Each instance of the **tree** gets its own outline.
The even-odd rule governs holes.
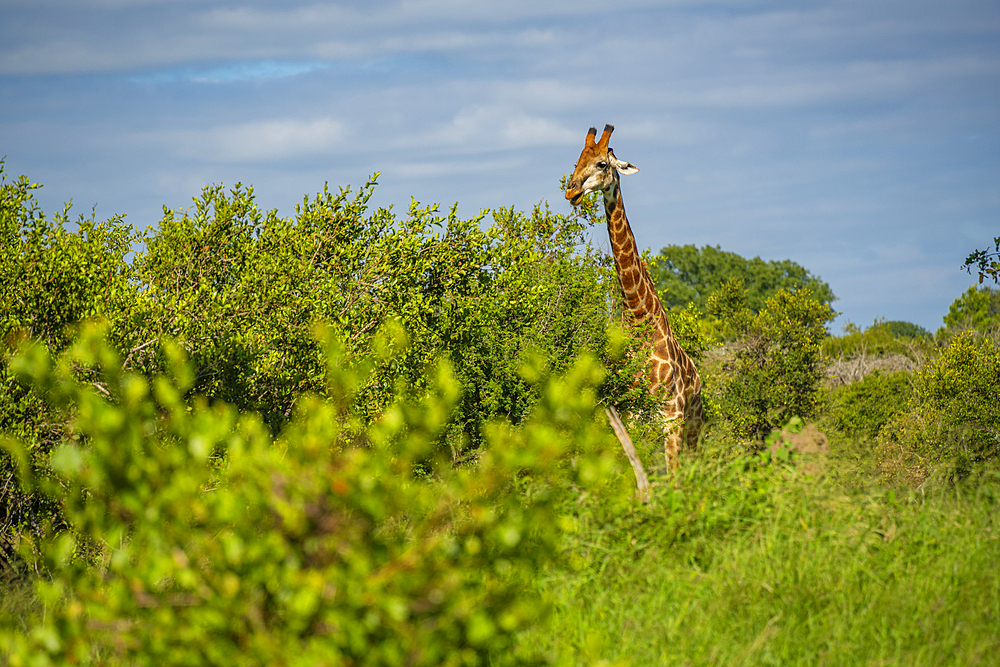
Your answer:
[[[974,285],[951,304],[948,314],[943,318],[945,326],[952,329],[965,327],[987,332],[991,328],[1000,326],[1000,289],[989,287],[978,288]]]
[[[1000,283],[1000,237],[995,237],[993,250],[986,249],[973,251],[966,259],[963,267],[971,274],[973,266],[977,268],[979,283],[982,284],[985,278],[990,277],[994,283]]]
[[[922,339],[931,338],[931,333],[919,325],[906,321],[889,321],[882,323],[895,338]]]
[[[746,287],[745,305],[753,312],[760,312],[767,300],[782,290],[809,289],[813,299],[827,306],[836,299],[829,285],[792,260],[765,261],[758,257],[748,260],[737,254],[721,250],[719,246],[705,246],[700,249],[693,245],[663,247],[650,264],[651,273],[665,308],[683,306],[690,302],[702,310],[706,308],[709,296],[729,279],[741,279]]]

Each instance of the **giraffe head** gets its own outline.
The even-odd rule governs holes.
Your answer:
[[[583,150],[577,162],[573,173],[568,182],[565,196],[575,207],[585,194],[595,191],[610,193],[618,180],[618,173],[629,174],[637,172],[638,168],[631,164],[617,159],[608,143],[614,127],[608,123],[605,127],[600,140],[596,140],[596,128],[591,127],[588,132]]]

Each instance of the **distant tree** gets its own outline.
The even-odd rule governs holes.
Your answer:
[[[896,338],[931,338],[931,333],[922,327],[913,323],[905,321],[888,321],[881,324]]]
[[[1000,283],[1000,237],[995,237],[993,250],[986,249],[973,251],[966,259],[963,266],[970,275],[974,266],[977,270],[980,284],[982,284],[985,278],[990,277],[995,284]]]
[[[951,304],[948,314],[943,318],[944,323],[947,328],[957,328],[966,327],[984,331],[1000,325],[1000,289],[988,287],[978,288],[973,286]]]
[[[912,357],[913,353],[911,345],[922,342],[929,343],[932,338],[931,334],[921,327],[912,323],[899,321],[888,322],[877,318],[871,325],[863,328],[851,322],[845,323],[843,335],[828,337],[823,344],[825,353],[828,357],[849,359],[866,356],[877,357],[900,355]]]
[[[663,303],[668,308],[693,303],[702,310],[706,309],[709,296],[728,280],[740,279],[746,287],[746,307],[755,313],[763,309],[767,300],[782,290],[792,291],[807,286],[814,299],[827,306],[836,299],[829,285],[792,260],[766,261],[758,257],[749,260],[735,253],[724,251],[718,246],[669,245],[663,248],[650,264],[651,273]]]

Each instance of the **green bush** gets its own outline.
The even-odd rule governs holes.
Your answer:
[[[435,363],[421,396],[394,399],[370,426],[351,408],[353,396],[369,379],[346,362],[339,339],[325,335],[327,398],[303,396],[290,423],[275,440],[258,417],[220,402],[184,398],[196,377],[179,347],[163,349],[172,371],[150,379],[122,370],[120,356],[102,340],[102,331],[91,329],[59,360],[36,345],[10,363],[22,378],[66,413],[72,435],[51,454],[57,480],[32,476],[23,444],[5,443],[21,464],[24,481],[60,498],[69,529],[23,540],[22,553],[47,575],[35,582],[42,608],[25,633],[8,627],[2,636],[7,664],[232,665],[402,665],[522,664],[538,658],[529,650],[512,650],[515,635],[540,621],[545,608],[528,583],[555,550],[564,526],[555,509],[567,492],[598,491],[610,498],[615,492],[603,482],[615,467],[615,443],[596,407],[601,368],[585,358],[575,363],[562,381],[533,376],[543,397],[519,430],[501,422],[486,425],[488,444],[473,467],[441,467],[433,478],[421,473],[420,461],[440,455],[436,443],[458,401],[460,388],[448,362]],[[74,366],[100,367],[113,400],[76,378]]]
[[[896,339],[927,339],[932,337],[931,333],[922,327],[913,323],[905,321],[887,321],[883,324]]]
[[[712,392],[718,411],[738,438],[761,441],[774,429],[794,416],[811,417],[818,406],[820,382],[824,373],[822,343],[826,335],[825,325],[836,315],[829,306],[819,302],[807,287],[791,292],[782,290],[766,300],[764,308],[756,314],[747,307],[742,281],[730,280],[709,299],[709,310],[723,321],[735,338],[732,363],[728,364]]]
[[[70,220],[70,204],[49,219],[39,207],[31,191],[41,187],[22,176],[9,184],[0,161],[0,339],[10,343],[18,334],[45,341],[55,351],[63,349],[73,337],[73,326],[89,317],[100,315],[116,321],[124,317],[135,293],[130,268],[125,260],[135,236],[120,215],[102,223],[79,216],[75,223]],[[77,228],[74,232],[66,228],[71,224]]]
[[[447,357],[463,390],[439,444],[456,463],[473,458],[486,441],[485,426],[499,416],[520,424],[540,397],[540,388],[524,379],[519,370],[529,359],[541,359],[550,371],[565,371],[583,351],[597,355],[610,369],[601,388],[601,397],[624,410],[650,415],[654,403],[644,384],[633,382],[644,363],[638,338],[608,333],[618,288],[607,257],[584,241],[585,220],[553,214],[541,204],[528,213],[502,209],[466,219],[414,203],[404,215],[367,206],[375,186],[374,177],[354,194],[347,188],[306,198],[288,219],[258,208],[252,187],[206,187],[188,211],[166,210],[158,227],[146,231],[131,264],[126,260],[136,236],[117,218],[102,224],[80,219],[77,232],[66,231],[66,212],[49,222],[31,197],[32,184],[24,177],[2,189],[3,335],[9,350],[23,338],[44,343],[55,355],[65,348],[75,327],[90,317],[108,321],[108,338],[121,355],[123,367],[149,379],[169,367],[161,343],[171,339],[185,351],[194,370],[189,392],[260,414],[272,435],[286,425],[304,394],[325,392],[323,353],[311,334],[315,322],[329,323],[344,342],[347,362],[376,359],[364,386],[352,395],[361,420],[374,420],[400,391],[421,394],[435,359]],[[48,451],[63,438],[63,420],[9,372],[3,363],[0,426],[31,442],[30,465],[40,473],[48,468]],[[35,525],[57,513],[37,495],[19,496],[10,459],[0,454],[0,549],[9,556],[9,537],[24,523]],[[390,328],[406,332],[405,352],[395,356],[376,355],[376,333]],[[100,370],[79,367],[78,379],[105,386]]]
[[[188,352],[197,370],[194,391],[261,413],[273,432],[282,427],[300,393],[321,388],[322,362],[309,334],[313,321],[330,322],[346,341],[349,356],[368,354],[375,331],[391,320],[401,325],[410,339],[405,357],[378,364],[357,400],[377,415],[400,383],[420,391],[426,363],[442,354],[450,358],[465,391],[454,419],[469,447],[482,442],[482,425],[500,414],[518,422],[538,397],[516,372],[528,351],[541,353],[555,369],[563,369],[584,349],[609,359],[607,324],[614,281],[603,258],[583,241],[583,223],[538,206],[529,214],[503,209],[492,212],[492,225],[484,225],[486,213],[466,220],[413,204],[402,219],[386,208],[371,212],[366,206],[375,186],[374,177],[353,196],[347,188],[335,194],[327,190],[299,206],[291,220],[257,210],[252,189],[207,187],[191,213],[166,212],[160,226],[146,237],[147,252],[136,260],[136,273],[146,290],[144,319],[152,324],[135,341],[174,337]],[[628,383],[605,387],[615,402],[644,400]],[[146,374],[158,368],[152,358]]]
[[[130,267],[125,261],[133,239],[132,230],[117,217],[102,223],[81,217],[71,223],[68,206],[50,218],[40,209],[32,191],[41,187],[23,176],[9,183],[0,160],[0,432],[15,434],[28,444],[32,466],[39,472],[45,470],[50,449],[63,438],[64,421],[49,409],[32,389],[18,383],[6,364],[12,350],[24,339],[42,341],[54,354],[66,348],[80,322],[98,315],[119,324],[127,320],[136,292]],[[51,515],[56,509],[38,495],[21,493],[14,481],[15,472],[9,457],[0,455],[0,564],[11,558],[10,535],[26,525],[37,525],[39,515]]]
[[[686,352],[697,365],[705,359],[706,352],[719,344],[715,327],[694,304],[689,303],[684,307],[673,307],[667,313],[670,325],[676,338]]]
[[[858,381],[838,388],[834,393],[830,412],[830,416],[833,426],[852,438],[874,438],[896,413],[904,408],[913,392],[911,373],[900,371],[884,373],[878,370]]]
[[[882,429],[882,454],[884,467],[889,472],[904,465],[899,460],[910,460],[917,476],[927,474],[936,466],[943,464],[963,474],[970,466],[996,457],[1000,450],[1000,348],[994,340],[969,331],[955,337],[937,358],[925,364],[915,376],[914,393],[905,409]]]

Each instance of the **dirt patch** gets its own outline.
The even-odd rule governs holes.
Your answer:
[[[781,447],[794,454],[797,460],[799,469],[810,475],[818,475],[823,471],[830,448],[827,436],[818,429],[815,424],[808,424],[796,432],[787,427],[783,428],[771,445],[770,450],[773,456]]]

